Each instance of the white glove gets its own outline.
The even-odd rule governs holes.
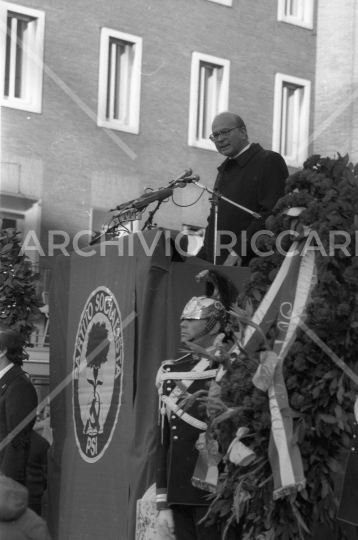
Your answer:
[[[164,538],[168,538],[170,540],[175,540],[173,512],[169,509],[164,509],[159,511],[158,518],[157,517],[158,524],[163,534]]]

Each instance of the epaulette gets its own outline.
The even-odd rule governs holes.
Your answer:
[[[177,363],[182,360],[186,358],[191,355],[191,352],[189,352],[185,354],[181,357],[173,361],[175,362],[172,363]]]
[[[161,378],[164,370],[162,369],[166,366],[172,365],[177,363],[177,362],[182,360],[186,358],[186,357],[190,355],[190,353],[188,353],[183,356],[175,360],[167,359],[169,360],[164,360],[161,364],[160,368],[158,370],[156,378],[156,386],[158,389],[161,385]]]
[[[166,360],[162,362],[160,367],[158,370],[156,378],[156,387],[159,388],[161,384],[161,377],[163,373],[163,369],[166,365],[170,365],[174,364],[175,361],[173,360]]]

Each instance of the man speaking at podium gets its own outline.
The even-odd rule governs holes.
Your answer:
[[[238,204],[260,215],[260,219],[255,219],[251,214],[244,211],[224,200],[218,200],[218,231],[216,257],[216,264],[224,264],[228,259],[232,250],[242,259],[242,264],[246,265],[255,255],[250,246],[251,238],[257,231],[265,229],[265,221],[270,214],[278,199],[284,195],[285,181],[288,175],[288,169],[282,156],[276,152],[265,150],[257,143],[250,143],[245,124],[241,117],[229,112],[224,112],[215,117],[210,138],[219,152],[228,158],[218,168],[218,173],[214,188],[218,189],[220,194]],[[197,256],[210,262],[214,261],[215,212],[212,206],[209,217],[203,246]],[[240,238],[245,230],[246,238]],[[229,234],[224,233],[229,230]]]

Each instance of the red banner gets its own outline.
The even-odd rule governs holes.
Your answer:
[[[136,502],[155,481],[155,450],[157,415],[156,373],[163,359],[176,357],[179,343],[179,318],[184,305],[192,296],[203,294],[205,285],[198,285],[194,279],[205,263],[193,258],[191,264],[172,261],[178,255],[169,247],[163,233],[151,251],[146,248],[154,242],[158,231],[148,231],[141,238],[135,234],[132,251],[126,238],[120,251],[117,246],[107,246],[104,257],[100,246],[95,247],[96,255],[85,257],[73,254],[70,259],[60,256],[56,265],[50,299],[51,325],[50,357],[51,411],[54,439],[49,458],[49,525],[54,540],[96,540],[101,537],[122,540],[135,538]],[[219,267],[240,286],[249,273],[248,269]]]

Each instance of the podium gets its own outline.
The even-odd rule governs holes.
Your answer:
[[[97,540],[104,537],[113,540],[135,540],[137,502],[155,482],[155,452],[158,410],[158,398],[155,385],[156,373],[162,361],[180,356],[180,315],[185,304],[193,296],[204,294],[204,285],[195,282],[195,276],[209,264],[194,257],[186,258],[176,240],[178,232],[161,229],[154,229],[93,246],[82,252],[57,258],[50,293],[50,370],[51,416],[54,438],[49,454],[48,475],[48,523],[53,540]],[[240,291],[250,272],[248,268],[210,266],[231,277]]]

